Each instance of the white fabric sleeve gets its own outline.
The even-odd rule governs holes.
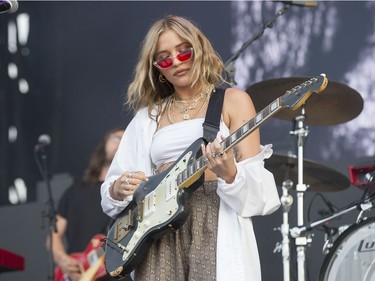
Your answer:
[[[266,147],[261,146],[261,151],[256,156],[237,163],[236,162],[237,172],[234,182],[228,185],[223,179],[218,178],[218,188],[217,192],[221,199],[241,217],[250,217],[260,215],[265,215],[270,214],[277,210],[280,206],[280,201],[276,185],[273,174],[264,167],[264,159],[269,158],[272,154],[272,150],[271,145],[264,146]]]
[[[108,182],[104,182],[102,185],[101,189],[102,199],[101,203],[103,211],[108,215],[114,218],[115,218],[117,214],[119,214],[122,210],[126,208],[131,201],[133,197],[134,196],[128,196],[122,201],[117,200],[113,199],[110,195],[109,189],[114,181],[115,179],[112,182],[109,178]]]
[[[130,166],[132,163],[126,163],[130,161],[125,161],[125,158],[130,159],[135,159],[133,154],[137,153],[136,152],[136,144],[134,140],[135,138],[134,136],[136,132],[135,120],[133,119],[127,127],[114,158],[107,173],[106,178],[101,187],[101,196],[102,198],[101,203],[104,213],[112,217],[114,217],[118,214],[129,204],[132,199],[132,195],[127,197],[122,201],[119,201],[112,198],[110,194],[110,189],[115,180],[116,180],[121,176],[123,172],[128,171],[133,171],[136,169]]]
[[[127,197],[122,201],[117,201],[110,196],[109,189],[114,181],[118,179],[125,171],[142,171],[148,176],[152,175],[153,171],[153,167],[149,153],[154,133],[156,129],[156,122],[149,117],[147,107],[146,107],[137,113],[129,124],[126,129],[114,158],[109,169],[104,182],[101,187],[102,205],[103,211],[109,216],[114,217],[122,211],[129,203],[132,199],[132,196]]]

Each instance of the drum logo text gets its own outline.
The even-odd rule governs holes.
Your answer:
[[[365,242],[365,240],[361,240],[359,245],[358,252],[364,252],[375,251],[375,241],[373,241]]]

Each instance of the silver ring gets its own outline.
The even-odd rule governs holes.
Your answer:
[[[125,181],[126,184],[129,185],[130,185],[129,178],[126,178]]]
[[[132,178],[133,172],[129,172],[129,173],[128,177],[131,178]]]
[[[208,158],[203,158],[204,163],[208,163]]]
[[[214,158],[218,155],[216,154],[218,153],[214,152],[211,154],[212,158]]]

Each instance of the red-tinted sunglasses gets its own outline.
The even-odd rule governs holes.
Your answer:
[[[189,60],[192,56],[193,52],[193,48],[192,47],[190,48],[179,51],[179,53],[175,56],[170,56],[157,60],[153,62],[153,65],[161,69],[167,69],[173,66],[173,59],[176,58],[181,62],[184,62]]]

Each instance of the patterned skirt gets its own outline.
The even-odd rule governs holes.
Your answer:
[[[175,232],[166,234],[152,244],[144,259],[135,271],[135,281],[197,281],[216,280],[216,251],[218,220],[219,202],[219,198],[216,192],[217,186],[217,181],[209,181],[204,183],[204,186],[197,189],[192,195],[189,202],[191,210],[187,221]]]

